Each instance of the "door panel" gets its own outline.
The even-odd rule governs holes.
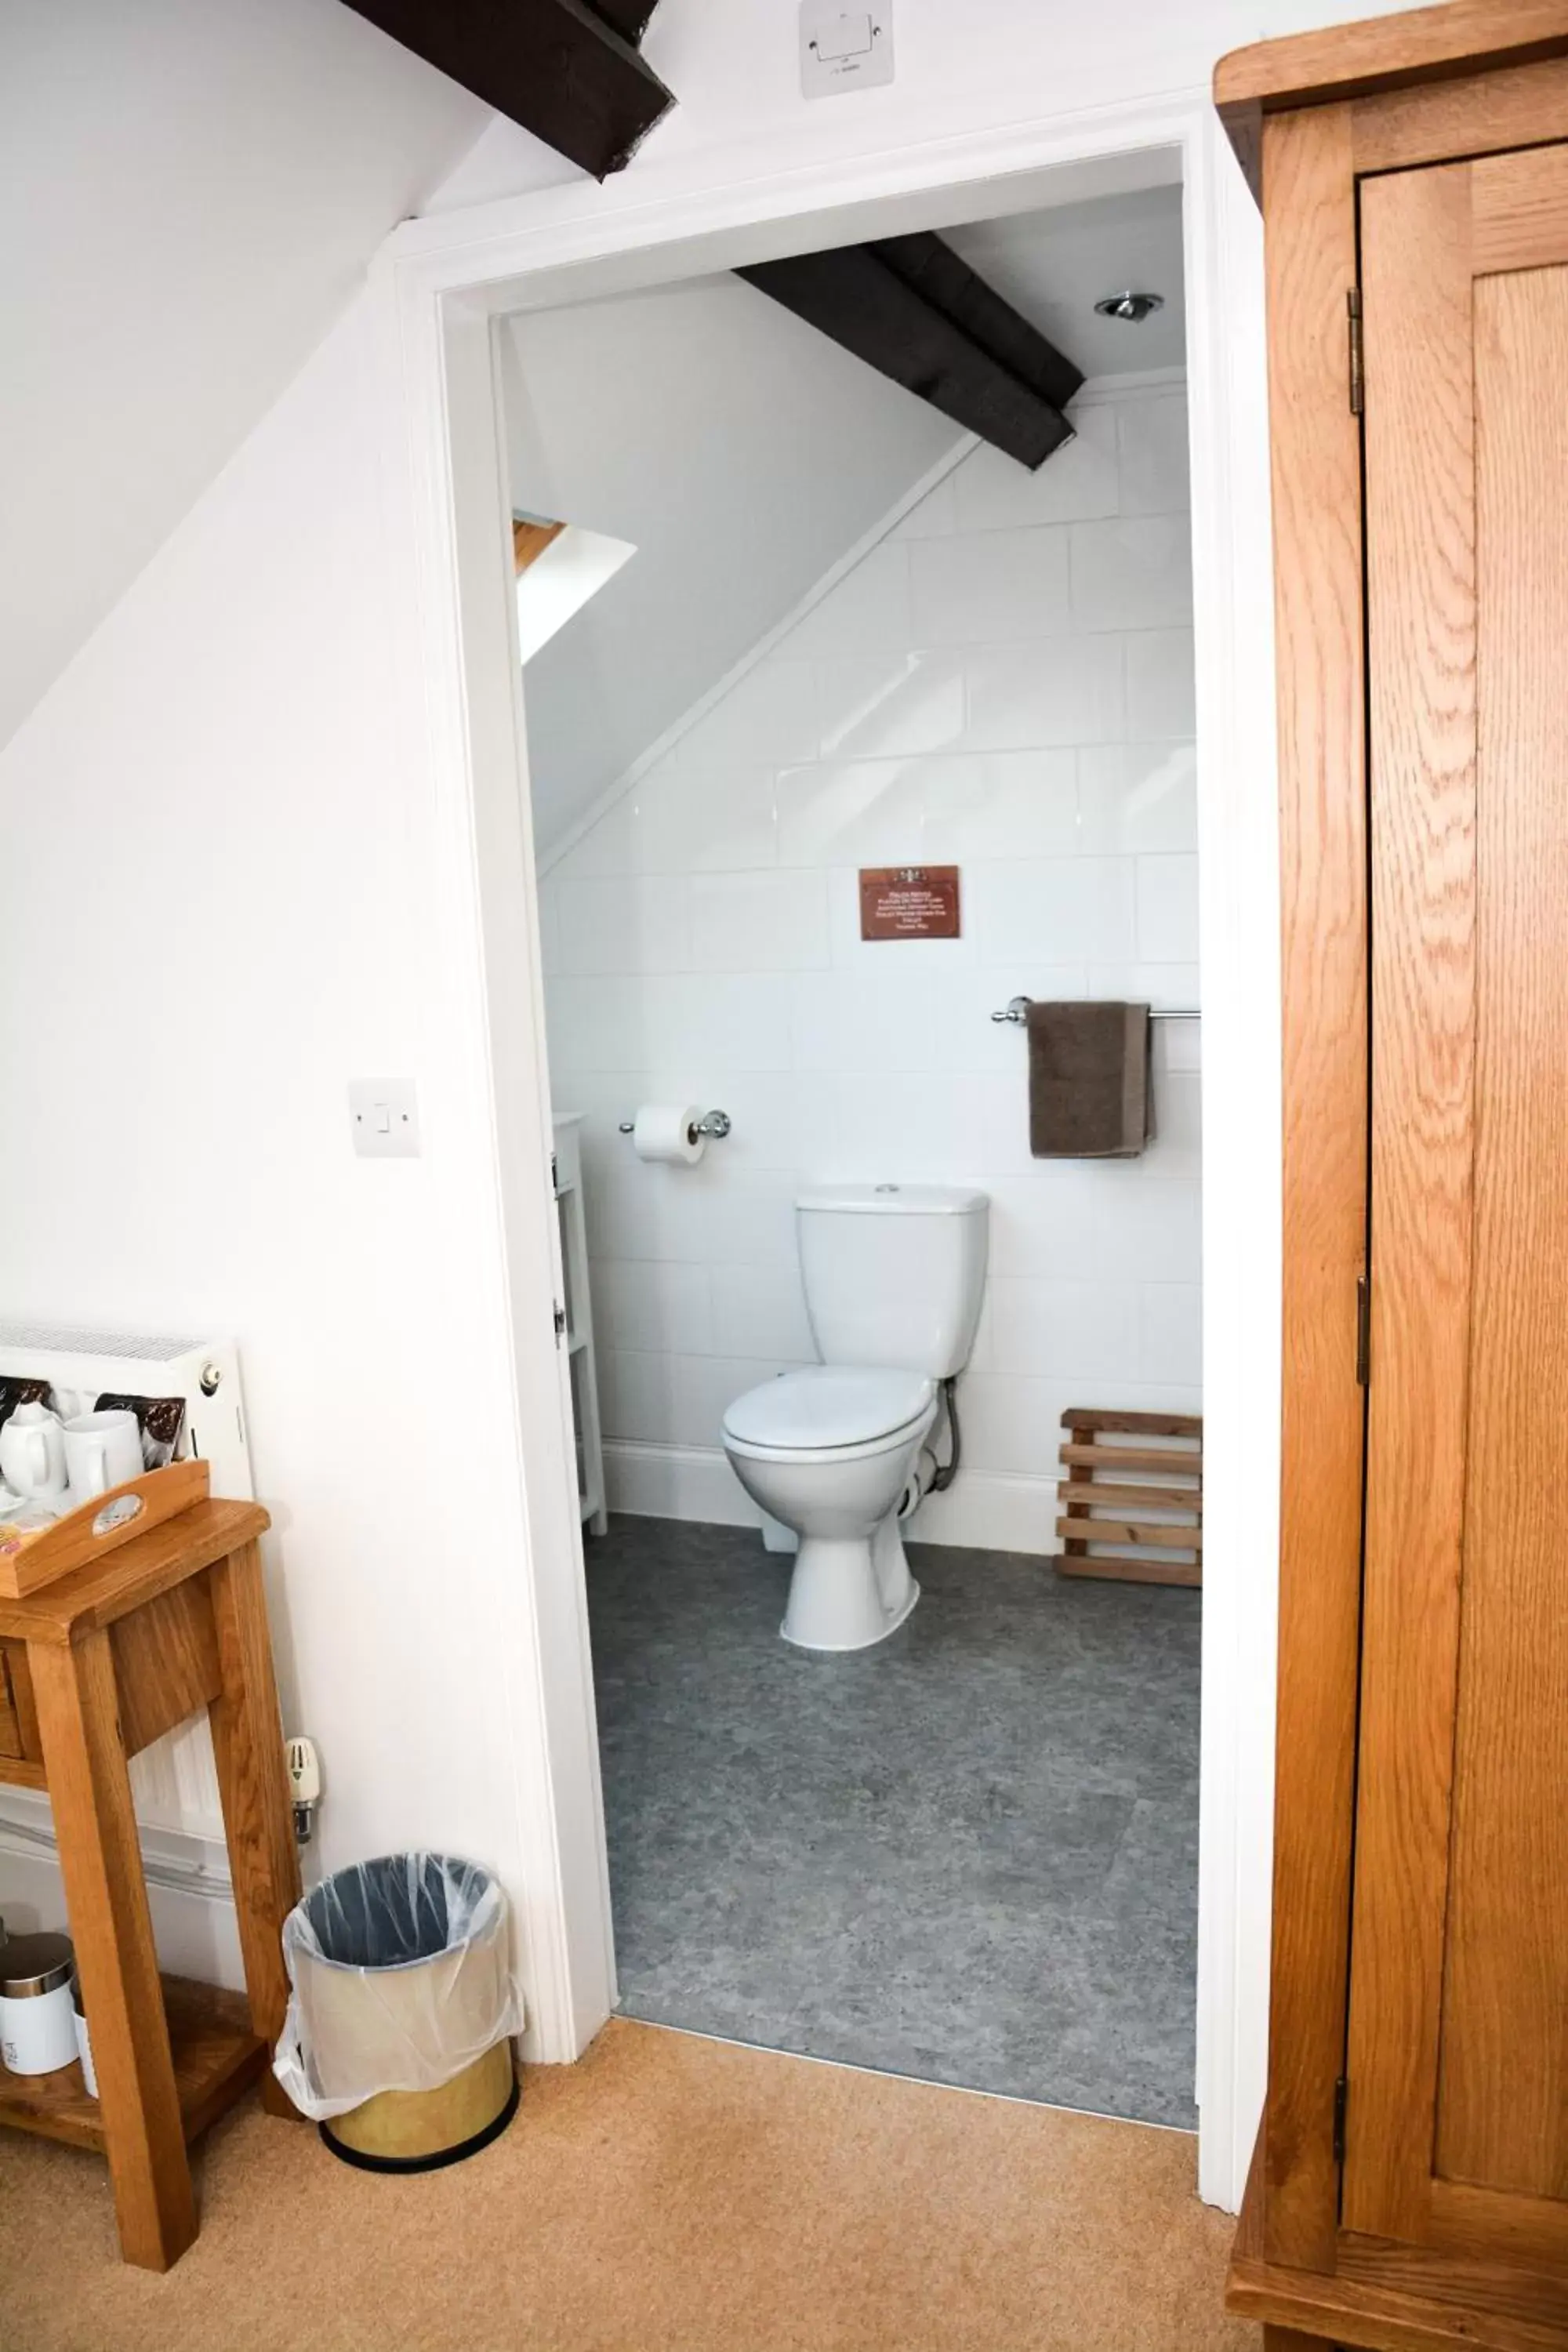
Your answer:
[[[1563,1481],[1568,1419],[1568,1193],[1560,1178],[1559,1148],[1568,1134],[1568,706],[1563,670],[1568,631],[1568,268],[1552,267],[1478,279],[1475,289],[1478,599],[1477,1036],[1473,1255],[1462,1591],[1436,2168],[1444,2177],[1557,2198],[1568,2190],[1568,1607]]]
[[[1372,940],[1372,1328],[1363,1664],[1343,2222],[1359,2232],[1442,2247],[1473,2225],[1474,2191],[1537,2242],[1568,2242],[1568,1567],[1556,1529],[1568,1419],[1568,1191],[1557,1175],[1568,1104],[1568,150],[1557,148],[1369,181],[1363,189]]]

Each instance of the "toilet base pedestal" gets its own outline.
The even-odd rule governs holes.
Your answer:
[[[891,1514],[869,1536],[851,1538],[801,1535],[781,1634],[796,1647],[838,1654],[870,1647],[890,1636],[909,1617],[920,1597],[920,1589],[910,1571],[896,1514]]]

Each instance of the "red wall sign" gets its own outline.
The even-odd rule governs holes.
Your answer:
[[[864,941],[926,938],[955,938],[961,935],[959,868],[953,866],[859,869],[861,935]]]

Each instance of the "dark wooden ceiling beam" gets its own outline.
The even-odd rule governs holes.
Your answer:
[[[747,266],[736,273],[873,367],[1033,470],[1074,434],[1061,407],[1083,382],[1083,373],[936,236],[921,234]]]
[[[638,45],[658,5],[658,0],[587,0],[594,13],[604,20],[611,28],[634,46]]]
[[[643,139],[676,101],[620,27],[636,24],[639,35],[653,9],[637,0],[345,0],[357,13],[600,180],[623,168]]]

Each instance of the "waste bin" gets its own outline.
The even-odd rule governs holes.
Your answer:
[[[386,1855],[337,1873],[310,1890],[284,1922],[283,1943],[292,1993],[273,2070],[298,2109],[319,2123],[326,2144],[345,2160],[370,2169],[405,2172],[433,2168],[475,2153],[507,2127],[519,2102],[510,2037],[522,2028],[522,2004],[509,1967],[506,1896],[491,1874],[474,1864],[432,1852]]]

